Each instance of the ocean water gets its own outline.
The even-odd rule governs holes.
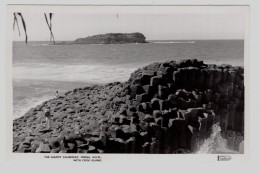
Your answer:
[[[13,119],[17,118],[21,116],[32,107],[36,106],[44,101],[54,97],[57,90],[60,93],[79,87],[83,87],[93,84],[100,84],[118,81],[126,81],[132,72],[141,67],[153,62],[160,62],[170,60],[177,60],[195,58],[202,60],[206,63],[223,64],[221,63],[231,64],[235,66],[243,66],[244,62],[244,44],[243,40],[208,40],[206,41],[152,41],[147,44],[131,44],[109,45],[49,45],[48,42],[29,42],[27,46],[24,42],[13,42]]]

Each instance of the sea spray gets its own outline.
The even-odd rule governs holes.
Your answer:
[[[244,136],[242,132],[233,131],[229,130],[226,131],[222,133],[221,134],[223,138],[227,139],[227,146],[228,148],[233,150],[238,151],[242,154],[244,149],[240,149],[242,148],[240,147],[243,143],[244,139]]]
[[[13,119],[14,119],[18,118],[22,116],[28,111],[32,108],[54,97],[55,96],[43,96],[41,97],[30,97],[22,99],[16,102],[13,106]]]
[[[234,149],[235,148],[230,149],[229,145],[228,147],[228,142],[230,142],[230,137],[228,136],[223,137],[221,133],[221,129],[218,123],[217,123],[212,126],[212,131],[210,137],[206,139],[199,143],[198,142],[197,148],[195,151],[196,154],[218,154],[222,153],[229,154],[240,153],[237,151],[232,149]],[[232,140],[233,139],[237,139],[232,136],[231,142]],[[239,144],[239,142],[237,142],[236,146],[240,145]],[[233,135],[235,135],[234,133]]]

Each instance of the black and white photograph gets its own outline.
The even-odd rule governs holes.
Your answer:
[[[27,10],[19,10],[19,6],[9,12],[12,31],[10,40],[11,44],[11,87],[12,91],[10,95],[11,107],[10,116],[12,127],[12,153],[30,153],[117,154],[188,154],[192,155],[203,154],[245,154],[248,133],[247,121],[250,117],[246,111],[246,92],[248,88],[246,71],[249,59],[246,55],[247,29],[249,8],[245,6],[125,6],[82,6],[78,11],[68,6],[58,10],[38,10],[31,8]]]

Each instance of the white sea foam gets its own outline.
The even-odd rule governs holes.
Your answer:
[[[134,68],[116,66],[90,65],[63,65],[53,64],[55,65],[47,64],[38,64],[34,65],[25,66],[21,65],[13,67],[13,76],[14,84],[17,85],[19,84],[16,89],[20,89],[16,93],[15,101],[13,111],[13,115],[14,119],[19,117],[23,115],[30,109],[53,97],[45,94],[51,93],[56,90],[71,90],[79,85],[71,82],[76,82],[88,84],[92,84],[107,83],[117,81],[126,81],[129,77],[130,73],[136,69]],[[65,84],[67,87],[60,86]]]
[[[54,97],[55,96],[44,96],[40,97],[29,97],[22,99],[18,101],[17,100],[17,104],[14,104],[13,113],[13,119],[14,119],[18,118],[22,116],[28,111],[32,108],[35,107],[40,104],[47,100],[48,100]]]
[[[219,153],[232,154],[236,154],[240,152],[232,150],[227,147],[227,140],[221,136],[221,129],[219,125],[218,124],[214,124],[212,127],[212,132],[209,138],[205,139],[201,145],[199,145],[199,147],[195,152],[195,153],[200,154],[215,154]]]
[[[136,68],[116,66],[110,65],[112,66],[94,65],[72,65],[44,64],[38,65],[36,66],[31,65],[29,66],[14,66],[13,71],[13,78],[16,80],[33,80],[56,81],[78,82],[99,83],[107,83],[115,81],[126,81],[129,77],[129,76]]]

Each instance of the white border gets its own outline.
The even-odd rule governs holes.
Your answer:
[[[257,72],[254,65],[257,65],[257,61],[259,61],[253,55],[257,54],[256,53],[256,46],[257,41],[255,37],[258,34],[254,34],[253,37],[251,34],[250,46],[251,44],[250,54],[251,58],[250,67],[250,74],[257,74]],[[143,165],[147,167],[147,171],[149,168],[153,168],[152,165],[148,165],[148,168],[147,166],[147,162],[151,164],[158,164],[158,160],[161,160],[159,159],[150,159],[150,158],[145,155],[143,155],[147,157],[140,161],[131,155],[128,155],[124,157],[126,158],[133,163],[129,164],[132,165],[137,165],[141,163]],[[24,169],[25,167],[26,166],[22,167],[25,163],[26,165],[28,161],[24,163],[20,161],[15,163],[11,161],[6,161],[6,159],[3,159],[4,163],[7,164],[4,169],[8,169],[11,171],[15,171],[19,172],[21,170],[10,167],[18,165],[17,166],[21,167],[21,169]],[[179,166],[179,162],[185,162],[186,159],[177,159],[181,161],[175,161],[173,162],[177,165],[171,165],[173,161],[167,162],[168,161],[160,162],[159,164],[164,166],[167,164],[170,166],[166,167],[169,171],[170,172],[178,172],[173,168],[178,168],[177,163]],[[189,165],[187,164],[183,166],[188,166],[190,165],[195,168],[188,171],[192,172],[196,172],[193,169],[197,169],[198,172],[203,172],[200,170],[207,171],[213,173],[218,171],[220,170],[212,170],[209,166],[213,167],[211,162],[208,166],[204,166],[203,169],[196,167],[197,164],[193,158],[195,165],[189,163]],[[254,31],[253,33],[257,33],[255,32],[260,30],[257,30],[258,26],[255,24],[257,17],[256,15],[252,15],[252,13],[256,14],[256,6],[252,7],[251,5],[251,22],[255,23],[251,24],[251,29],[250,27],[251,33]],[[221,5],[228,4],[228,5],[236,3],[236,4],[240,3],[241,4],[255,4],[257,3],[252,3],[252,1],[249,3],[245,3],[245,1],[231,1],[225,0],[227,1],[221,1],[219,0],[218,3],[215,1],[215,3],[212,4],[221,4]],[[30,160],[30,165],[31,167],[32,163],[36,165],[37,166],[43,167],[43,170],[37,171],[37,173],[48,173],[45,169],[50,167],[46,167],[46,164],[50,162],[45,161],[44,164],[37,165],[39,164],[37,162],[35,163]],[[256,89],[259,87],[257,81],[252,81],[252,77],[250,77],[251,81],[250,82],[251,87],[250,85],[251,90],[252,88],[255,89],[250,91],[252,92],[250,93],[255,92],[254,94],[259,94]],[[7,125],[3,124],[2,125],[3,121],[5,124],[5,118],[1,117],[0,120],[1,122],[1,136],[5,137],[4,130],[6,129],[3,127]],[[180,2],[179,0],[179,3],[174,3],[177,4],[190,4],[195,4],[194,1],[184,1]],[[3,61],[4,55],[4,51],[2,48],[3,43],[1,41],[1,53],[0,51],[1,57],[1,62],[5,62]],[[63,171],[71,171],[69,170],[64,170],[56,167],[56,168],[51,171],[55,172],[55,173]],[[3,63],[1,63],[1,79],[4,79],[2,75],[4,74],[4,71],[2,71],[4,68]],[[256,124],[252,124],[252,127],[250,126],[251,132],[255,132]],[[164,5],[171,4],[169,1],[161,1],[160,5]],[[118,167],[125,162],[121,161],[117,161],[116,165],[119,169],[122,167]],[[1,37],[5,38],[2,29],[4,32],[5,28],[1,26]],[[4,101],[1,100],[1,110],[5,110],[4,105]],[[196,1],[198,5],[202,3],[204,6],[206,1]],[[250,101],[251,106],[256,106],[257,103],[251,102]],[[237,166],[238,168],[234,168],[226,167],[228,168],[237,171],[236,169],[240,168]],[[45,1],[45,3],[49,3],[50,4],[54,2],[52,1]],[[5,22],[5,14],[3,14],[1,20],[2,18]],[[4,144],[1,144],[0,149],[5,149],[3,145]],[[249,85],[249,77],[245,83]],[[73,166],[78,165],[69,162],[70,165]],[[1,82],[1,89],[4,89],[4,84],[3,86]],[[34,172],[30,171],[27,171],[27,173],[35,173],[35,170]],[[155,1],[149,3],[151,4],[149,5],[153,4],[151,5],[157,4],[153,2]],[[109,166],[113,160],[108,162]],[[65,165],[67,163],[63,161],[61,162]],[[5,90],[1,90],[1,94],[5,94],[2,92]],[[78,1],[72,1],[75,2],[71,4],[74,4]],[[95,3],[92,2],[92,4],[98,4],[97,2]],[[121,172],[122,172],[126,171],[125,170],[124,168]],[[10,2],[20,3],[18,2],[12,1]],[[244,45],[247,47],[249,43]],[[258,138],[258,136],[254,136],[254,138]],[[249,122],[247,122],[246,125],[249,125]],[[84,164],[89,167],[89,164]],[[37,1],[37,2],[41,4],[41,2]],[[63,1],[63,3],[65,2],[69,2],[67,1]],[[3,154],[2,150],[1,152],[0,154]],[[50,164],[50,166],[55,166],[51,164]],[[240,170],[241,173],[244,170]],[[253,145],[251,145],[250,150],[252,146],[253,148]],[[252,128],[253,126],[254,130],[251,129]],[[134,4],[138,4],[137,2]],[[249,32],[247,32],[248,34],[249,36]],[[146,160],[146,162],[142,161]],[[105,164],[103,165],[101,166],[105,166]],[[252,116],[251,114],[250,119]],[[66,168],[64,165],[63,167]],[[36,3],[35,0],[34,3]],[[6,114],[2,115],[5,116],[5,115]],[[252,157],[251,160],[253,160]],[[149,1],[144,1],[147,2]],[[212,2],[214,1],[209,1]],[[143,3],[146,4],[148,3]],[[249,51],[248,54],[249,56]],[[0,95],[3,96],[5,95]],[[111,167],[113,166],[112,164]],[[245,170],[244,173],[246,172]]]
[[[7,8],[7,32],[7,37],[6,44],[7,48],[6,57],[6,65],[7,69],[6,74],[6,86],[8,90],[6,99],[7,103],[7,131],[9,134],[7,141],[7,160],[17,160],[17,158],[23,158],[21,159],[31,158],[32,155],[34,159],[43,159],[44,154],[25,154],[9,153],[12,149],[12,102],[12,56],[12,35],[13,13],[18,11],[22,13],[32,13],[32,14],[52,12],[56,14],[108,14],[118,12],[116,13],[139,14],[185,14],[202,14],[200,13],[208,14],[217,13],[222,14],[226,14],[230,13],[235,14],[240,14],[244,15],[248,22],[249,6],[39,6],[31,5],[27,6],[15,5],[9,5]],[[216,161],[217,155],[179,155],[175,154],[173,155],[167,155],[167,159],[163,159],[161,155],[149,155],[149,159],[155,158],[161,160],[179,160],[185,158],[185,160],[190,160],[191,156],[196,156],[194,158],[198,161],[202,160],[203,161],[205,160]],[[248,130],[248,122],[249,116],[247,108],[249,106],[247,101],[246,105],[245,118],[245,151],[245,155],[232,155],[232,160],[240,160],[244,158],[248,159],[249,155],[248,140],[249,135]],[[249,37],[247,36],[245,39],[245,72],[245,82],[248,82],[248,67],[249,59],[246,55],[248,52],[248,41]],[[137,158],[140,160],[147,160],[146,157],[148,155],[121,155],[119,160],[127,160],[132,157]],[[118,160],[118,155],[114,156],[114,154],[106,155],[102,155],[105,162],[107,158],[111,159]],[[248,83],[245,83],[246,89],[248,89]],[[248,25],[244,28],[248,30]],[[246,90],[246,95],[248,94],[248,90]]]

